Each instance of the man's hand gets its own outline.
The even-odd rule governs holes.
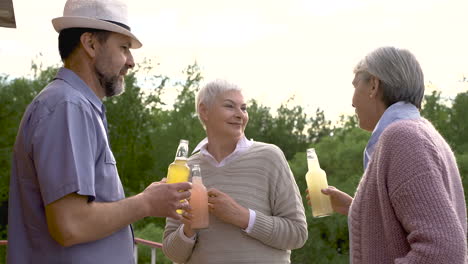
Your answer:
[[[241,206],[233,199],[228,195],[214,188],[208,189],[208,205],[210,213],[211,213],[224,222],[237,226],[243,229],[247,228],[249,221],[250,214],[248,209]]]
[[[189,210],[190,206],[186,199],[190,197],[191,183],[187,182],[169,184],[162,182],[154,182],[150,185],[140,194],[143,198],[147,216],[160,217],[170,217],[176,219],[181,219],[181,216],[175,211],[178,209]]]

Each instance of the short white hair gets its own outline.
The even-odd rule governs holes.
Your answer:
[[[225,92],[234,90],[237,91],[242,92],[242,89],[238,86],[225,80],[219,79],[214,80],[208,83],[199,90],[195,102],[195,109],[197,113],[199,120],[205,129],[205,125],[203,121],[200,116],[199,109],[200,104],[204,104],[206,107],[210,108],[213,104],[217,97]]]

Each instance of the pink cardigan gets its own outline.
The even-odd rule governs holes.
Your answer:
[[[459,172],[454,155],[447,143],[429,122],[424,119],[398,121],[388,126],[382,134],[377,144],[368,167],[363,176],[357,190],[349,212],[348,220],[349,224],[351,263],[358,264],[364,263],[375,264],[395,263],[454,264],[468,263],[467,246],[467,214],[464,193]]]

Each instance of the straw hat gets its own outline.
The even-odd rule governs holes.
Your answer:
[[[63,15],[62,17],[55,18],[51,21],[57,33],[66,28],[88,28],[105,30],[122,34],[132,38],[132,48],[140,48],[142,45],[140,41],[132,34],[128,25],[127,8],[126,4],[119,0],[68,0],[65,5]]]

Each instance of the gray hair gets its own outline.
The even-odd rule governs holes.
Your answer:
[[[203,103],[203,104],[209,108],[212,106],[217,97],[221,94],[225,92],[234,90],[242,92],[242,89],[236,85],[225,80],[216,79],[216,80],[210,82],[200,89],[196,97],[195,104],[195,109],[197,113],[199,119],[204,128],[205,128],[203,121],[200,117],[199,109],[199,105]]]
[[[387,107],[399,101],[404,101],[414,104],[416,107],[421,108],[421,104],[424,94],[424,78],[422,70],[419,63],[413,54],[406,50],[393,47],[381,47],[366,55],[354,68],[354,73],[367,73],[370,80],[371,75],[377,77],[380,81],[380,86],[383,91],[383,100]]]

